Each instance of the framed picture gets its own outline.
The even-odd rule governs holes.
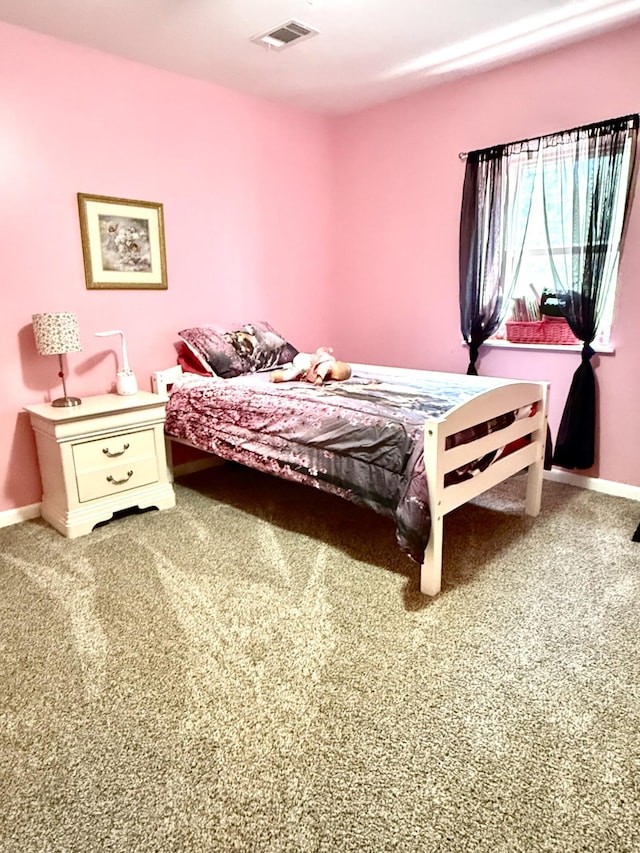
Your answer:
[[[87,289],[168,289],[167,281],[163,213],[163,204],[78,193],[78,200],[86,285]]]

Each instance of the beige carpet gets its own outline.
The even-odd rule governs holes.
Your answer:
[[[4,853],[279,851],[404,851],[455,853],[638,853],[640,843],[640,544],[630,541],[638,521],[638,504],[546,482],[540,519],[521,516],[525,485],[519,477],[446,519],[444,589],[434,601],[419,596],[416,567],[397,550],[392,523],[338,499],[231,465],[180,480],[175,509],[123,517],[78,540],[67,541],[40,520],[0,530],[0,850]]]

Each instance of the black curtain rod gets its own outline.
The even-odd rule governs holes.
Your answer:
[[[524,145],[535,141],[539,141],[546,138],[563,134],[569,134],[581,130],[589,130],[595,128],[614,122],[620,122],[633,120],[637,128],[640,118],[640,114],[636,113],[632,113],[621,117],[596,122],[586,125],[577,126],[570,129],[558,131],[540,136],[518,140],[504,144],[492,146],[482,149],[476,149],[480,151],[488,150],[495,147],[505,147],[513,145]],[[470,152],[460,152],[458,156],[460,160],[465,160]]]

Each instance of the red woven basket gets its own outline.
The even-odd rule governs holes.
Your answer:
[[[516,343],[527,343],[573,345],[578,344],[579,340],[573,334],[565,318],[550,318],[546,317],[539,321],[524,322],[508,321],[506,325],[506,336],[508,341]]]

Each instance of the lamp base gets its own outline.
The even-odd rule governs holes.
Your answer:
[[[81,399],[76,397],[66,397],[57,398],[50,404],[55,407],[73,407],[81,404]]]

